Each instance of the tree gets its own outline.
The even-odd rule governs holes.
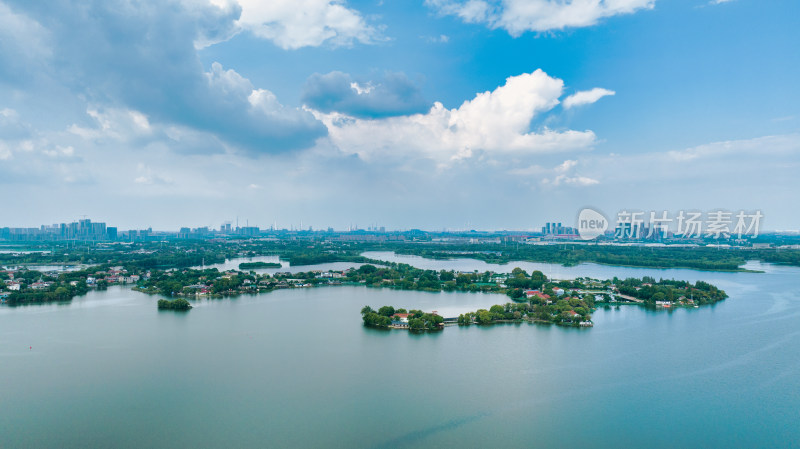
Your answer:
[[[507,293],[508,296],[512,299],[516,300],[521,298],[524,296],[524,292],[522,289],[518,288],[513,288],[515,289],[510,289]]]
[[[490,312],[484,309],[481,309],[476,312],[476,322],[479,324],[487,324],[491,323],[492,319]]]
[[[531,287],[537,289],[541,288],[543,284],[547,281],[547,277],[540,271],[537,270],[532,273],[531,278]]]
[[[61,286],[57,288],[56,288],[54,293],[58,300],[64,300],[69,299],[69,291],[66,287]]]
[[[364,315],[371,313],[374,313],[374,311],[369,305],[365,306],[361,309],[361,314]]]
[[[367,264],[360,266],[357,271],[362,274],[370,274],[375,272],[379,269],[373,265]]]
[[[382,316],[389,317],[395,314],[395,310],[394,307],[390,306],[383,306],[378,310],[378,314]]]
[[[499,305],[494,305],[490,307],[489,311],[494,314],[501,314],[505,312],[505,310],[503,306]]]

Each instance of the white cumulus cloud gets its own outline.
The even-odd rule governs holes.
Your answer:
[[[504,85],[493,90],[480,93],[457,108],[447,109],[438,101],[427,113],[377,119],[358,119],[339,113],[314,113],[327,125],[331,141],[344,152],[357,154],[366,159],[379,155],[383,156],[416,154],[442,162],[472,157],[476,152],[497,153],[544,153],[589,148],[595,141],[595,134],[591,131],[558,130],[546,129],[531,132],[531,121],[536,117],[553,109],[558,103],[563,91],[563,81],[549,76],[540,69],[532,73],[509,77]]]
[[[242,28],[250,31],[256,36],[270,40],[283,49],[295,49],[311,46],[318,46],[326,42],[336,45],[350,45],[355,42],[369,43],[379,38],[379,33],[375,28],[369,25],[357,10],[347,7],[343,0],[235,0],[241,8],[241,14],[238,23]]]
[[[426,4],[443,14],[456,16],[469,23],[484,23],[493,28],[503,28],[516,37],[527,31],[539,32],[590,26],[596,24],[600,19],[623,14],[629,14],[641,9],[648,9],[653,7],[655,0],[426,0]]]

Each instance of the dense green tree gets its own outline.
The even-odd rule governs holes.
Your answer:
[[[395,310],[394,307],[390,306],[383,306],[379,308],[378,313],[379,315],[387,317],[390,317],[395,314]]]

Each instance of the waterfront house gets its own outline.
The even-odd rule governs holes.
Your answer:
[[[525,293],[527,299],[536,298],[548,301],[550,300],[550,296],[541,292],[542,291],[536,290],[527,290],[523,293]]]
[[[409,318],[410,314],[406,313],[397,313],[391,316],[392,323],[391,321],[391,326],[397,328],[409,328]]]
[[[33,283],[30,287],[35,290],[44,290],[50,287],[51,283],[39,281]]]

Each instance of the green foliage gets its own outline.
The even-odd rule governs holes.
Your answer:
[[[361,311],[363,321],[366,326],[380,328],[389,328],[392,324],[392,318],[395,313],[409,313],[408,329],[412,331],[432,331],[442,329],[442,325],[444,320],[442,316],[422,312],[419,310],[412,310],[407,312],[402,308],[395,309],[393,306],[382,306],[377,313],[370,306],[365,306]]]
[[[365,325],[367,326],[381,328],[388,328],[391,323],[391,319],[389,317],[380,315],[374,312],[368,312],[370,313],[363,314],[362,318]]]
[[[28,303],[42,303],[56,301],[68,301],[76,296],[84,294],[89,290],[85,282],[86,277],[86,273],[82,271],[60,273],[54,280],[52,276],[46,276],[39,271],[22,269],[15,273],[15,279],[22,282],[23,287],[18,291],[11,292],[7,301],[9,305],[16,305]],[[40,280],[45,280],[51,285],[45,289],[33,289],[32,284]],[[71,285],[73,281],[76,285]]]
[[[378,314],[382,316],[389,317],[390,317],[395,314],[395,310],[394,307],[390,306],[383,306],[378,310]]]
[[[281,268],[283,264],[272,262],[268,262],[259,261],[255,262],[244,262],[239,264],[239,270],[261,269],[274,268]]]
[[[640,299],[650,306],[654,306],[657,301],[675,301],[682,297],[688,299],[698,305],[711,304],[726,299],[727,293],[710,284],[699,280],[693,285],[688,281],[668,280],[662,280],[657,281],[651,277],[645,277],[641,279],[631,278],[623,280],[613,279],[620,293]]]
[[[188,310],[192,308],[192,307],[188,301],[182,298],[179,298],[174,300],[170,300],[162,299],[158,300],[157,306],[159,310]]]
[[[702,247],[689,248],[681,247],[602,246],[590,245],[521,245],[509,246],[498,244],[449,245],[445,252],[440,244],[429,243],[417,243],[412,246],[407,244],[385,244],[373,249],[394,251],[399,254],[411,254],[434,259],[448,259],[454,257],[466,257],[480,260],[490,263],[505,264],[513,261],[523,261],[556,263],[571,266],[584,262],[591,262],[612,265],[664,268],[678,267],[707,270],[722,270],[727,271],[738,270],[745,262],[745,258],[800,266],[800,250],[778,250],[772,249],[743,251],[738,249],[724,250]],[[540,288],[542,283],[541,274],[533,273],[530,277],[522,270],[513,273],[512,288]],[[523,280],[530,280],[529,284]]]

